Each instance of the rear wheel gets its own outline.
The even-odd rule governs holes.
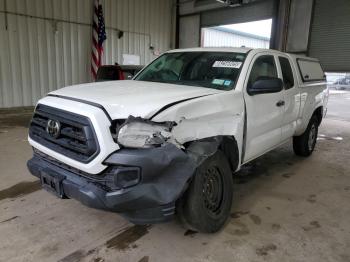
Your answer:
[[[314,150],[316,144],[318,132],[318,120],[316,116],[313,116],[310,121],[307,128],[304,133],[300,136],[293,137],[293,148],[296,155],[302,156],[306,157],[311,155]]]
[[[178,214],[183,223],[190,229],[206,233],[211,233],[216,232],[222,228],[230,214],[233,192],[233,183],[232,174],[226,157],[221,151],[217,151],[215,154],[207,158],[197,169],[188,190],[179,201],[177,207]]]

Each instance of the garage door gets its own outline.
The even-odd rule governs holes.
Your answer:
[[[315,0],[314,13],[311,29],[311,33],[309,47],[309,55],[313,57],[317,57],[326,71],[350,72],[350,0],[335,0],[331,1],[327,0]]]
[[[214,10],[214,11],[203,12],[201,16],[201,26],[204,27],[215,26],[229,24],[241,23],[254,21],[268,19],[273,17],[275,8],[274,7],[274,0],[267,0],[265,1],[258,1],[254,3],[247,4],[240,7],[232,8],[228,7],[223,9]]]

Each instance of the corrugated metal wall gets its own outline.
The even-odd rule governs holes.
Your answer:
[[[309,55],[318,58],[325,71],[334,72],[350,72],[350,0],[336,0],[331,2],[328,0],[316,0],[314,3],[314,8],[309,46]]]
[[[253,48],[269,48],[269,40],[265,40],[254,38],[244,36],[232,33],[224,32],[210,28],[202,28],[202,46],[205,47],[239,47],[243,46]]]
[[[91,25],[93,0],[0,0],[0,108],[34,105],[38,99],[44,96],[50,91],[72,84],[90,82]],[[104,59],[106,64],[117,62],[122,64],[122,54],[133,54],[140,55],[142,65],[149,62],[155,57],[149,47],[151,43],[160,53],[170,49],[173,29],[172,20],[173,9],[172,0],[101,0],[104,7],[104,13],[107,30],[107,37]],[[124,30],[124,36],[118,40],[118,33],[117,29]],[[4,13],[6,7],[8,14]]]

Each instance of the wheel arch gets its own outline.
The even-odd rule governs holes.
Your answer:
[[[191,156],[194,160],[198,166],[207,158],[212,155],[219,150],[223,152],[228,162],[232,172],[234,172],[239,168],[240,158],[240,152],[236,138],[233,136],[216,136],[214,137],[204,138],[204,139],[187,142],[185,146],[186,150]]]
[[[234,172],[239,168],[240,158],[240,153],[238,146],[237,141],[234,136],[224,136],[220,145],[219,148],[225,155],[228,161],[232,172]]]
[[[323,118],[323,106],[320,106],[316,108],[313,113],[311,117],[316,116],[318,120],[318,125],[320,126],[321,123]]]

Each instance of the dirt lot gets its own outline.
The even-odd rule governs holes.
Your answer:
[[[316,150],[311,158],[305,159],[294,156],[290,143],[269,153],[243,168],[235,179],[235,191],[231,219],[222,231],[212,236],[184,230],[178,222],[148,226],[133,226],[117,214],[87,208],[74,200],[61,200],[41,189],[38,181],[27,172],[26,163],[32,153],[27,141],[27,125],[30,114],[25,110],[19,115],[12,112],[0,115],[0,165],[1,169],[0,194],[0,261],[136,261],[226,261],[309,261],[341,261],[346,262],[350,261],[350,228],[349,224],[350,210],[350,166],[350,94],[332,94],[330,102],[329,115],[322,124]]]

